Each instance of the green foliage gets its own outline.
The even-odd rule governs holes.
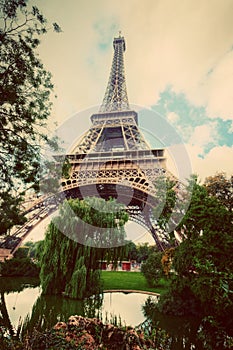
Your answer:
[[[32,250],[32,257],[35,257],[39,262],[42,258],[42,257],[44,249],[44,240],[40,240],[42,241],[35,242],[35,243]],[[31,254],[31,251],[30,252]]]
[[[81,256],[77,261],[75,268],[70,280],[66,286],[65,290],[65,294],[70,296],[72,298],[82,299],[85,295],[86,290],[87,270],[87,269],[84,263],[84,256]]]
[[[221,243],[223,243],[231,237],[232,235],[231,213],[214,197],[209,195],[205,187],[200,185],[195,181],[193,185],[193,191],[190,206],[179,226],[179,229],[183,230],[187,237],[191,240],[195,239],[204,235],[204,239],[208,239],[210,232],[219,232],[219,238],[223,233],[223,239],[221,239]]]
[[[2,281],[1,279],[0,290],[0,292],[5,293],[16,292],[20,292],[26,288],[34,288],[39,286],[40,282],[38,277],[21,277],[13,278],[10,276],[8,277],[4,277]],[[4,283],[2,282],[4,279]]]
[[[0,175],[0,228],[0,234],[3,234],[13,226],[24,222],[25,218],[21,213],[20,206],[25,190],[31,187],[38,190],[38,183],[42,162],[40,154],[40,145],[47,145],[57,150],[57,141],[49,136],[46,123],[51,111],[50,95],[53,88],[51,81],[51,74],[45,70],[36,50],[40,43],[39,37],[47,32],[48,26],[46,20],[35,6],[30,9],[26,0],[1,0],[0,5],[0,14],[2,26],[0,30],[0,105],[0,158],[1,162]]]
[[[158,223],[161,227],[165,227],[165,226],[169,219],[173,211],[177,198],[176,199],[176,194],[174,190],[175,182],[171,180],[164,176],[161,176],[161,177],[157,179],[155,184],[156,190],[156,194],[155,198],[157,199],[157,204],[153,211],[154,217],[157,219]]]
[[[10,345],[3,348],[5,350],[12,349],[43,350],[53,350],[57,349],[61,350],[70,349],[70,350],[75,349],[79,350],[88,349],[118,350],[131,349],[143,349],[168,350],[172,349],[170,336],[163,330],[157,327],[152,329],[149,333],[144,335],[141,330],[136,330],[131,327],[122,327],[116,317],[112,316],[107,321],[107,325],[105,325],[101,322],[96,322],[96,319],[83,319],[81,324],[77,326],[68,326],[67,328],[58,330],[53,329],[41,332],[35,329],[20,341],[4,338],[4,345]]]
[[[127,252],[126,251],[126,256],[123,258],[126,260],[134,260],[136,261],[138,257],[137,246],[131,241],[129,241],[126,246]]]
[[[124,258],[126,260],[135,261],[139,263],[146,260],[151,253],[157,250],[157,249],[156,245],[152,246],[147,243],[149,242],[143,243],[137,244],[137,245],[133,242],[132,241],[128,241],[128,242],[126,245],[126,254]]]
[[[15,258],[27,258],[29,254],[29,247],[25,246],[22,246],[18,248],[14,255]]]
[[[61,294],[62,292],[69,297],[81,299],[92,294],[100,292],[101,284],[99,270],[99,264],[101,260],[111,261],[115,264],[124,256],[126,250],[125,246],[113,246],[124,242],[125,233],[123,226],[128,217],[120,205],[113,201],[107,202],[101,199],[92,198],[87,200],[70,200],[61,206],[59,215],[54,222],[50,223],[42,248],[43,249],[39,256],[41,268],[40,275],[43,293],[48,294]],[[101,248],[101,244],[110,243],[110,248]],[[79,243],[79,239],[92,244],[92,246]],[[60,232],[58,227],[65,231],[67,235]],[[90,225],[84,225],[84,221],[92,225],[90,230]],[[72,208],[72,216],[69,215]],[[107,230],[100,230],[104,227]]]
[[[20,197],[17,198],[12,194],[8,191],[3,191],[1,188],[1,182],[0,185],[0,234],[6,233],[10,228],[16,224],[16,223],[20,225],[25,223],[26,222],[26,218],[21,214],[20,206],[22,202],[22,198]],[[0,155],[1,157],[1,153],[0,151]]]
[[[28,241],[23,245],[28,248],[28,255],[30,258],[37,259],[37,254],[39,254],[42,248],[41,249],[43,242],[44,241],[31,242],[33,241]]]
[[[154,287],[159,284],[160,279],[162,276],[162,265],[161,261],[162,257],[162,253],[160,252],[154,252],[150,254],[146,261],[142,264],[141,269],[141,271],[147,279],[148,285]]]
[[[160,328],[156,327],[154,327],[153,329],[152,327],[151,334],[145,338],[149,340],[149,344],[151,342],[153,342],[153,349],[158,350],[162,349],[163,350],[172,350],[171,341],[169,334],[164,330]],[[150,348],[148,349],[150,350]]]
[[[146,260],[153,251],[155,251],[156,247],[154,246],[148,246],[150,245],[146,242],[147,243],[141,243],[136,246],[137,252],[137,262],[141,263],[141,262]]]
[[[204,317],[212,317],[214,321],[218,326],[219,335],[222,331],[227,334],[231,334],[233,325],[231,316],[233,311],[233,272],[232,251],[233,239],[232,214],[225,205],[224,207],[214,195],[209,195],[205,186],[201,186],[195,181],[193,185],[193,193],[189,209],[185,215],[181,223],[179,228],[183,233],[186,238],[175,251],[173,262],[174,268],[177,274],[174,278],[167,294],[161,297],[158,306],[162,312],[178,315],[189,314],[198,314]]]
[[[9,260],[7,260],[0,265],[0,271],[2,276],[23,276],[38,277],[40,269],[39,268],[36,264],[32,262],[30,258],[13,258]]]
[[[201,309],[200,303],[198,299],[192,291],[189,284],[189,281],[175,277],[174,276],[171,282],[170,287],[167,292],[160,296],[159,302],[157,306],[159,311],[166,314],[171,315],[182,316],[201,315],[202,310]]]
[[[205,187],[210,195],[216,197],[229,211],[233,211],[233,176],[229,177],[228,179],[225,173],[218,173],[214,176],[211,176],[206,178],[204,184]]]
[[[214,349],[217,350],[222,350],[224,349],[229,350],[233,348],[233,335],[229,336],[229,335],[219,322],[212,316],[208,316],[203,319],[198,336],[199,339],[202,340],[205,349],[210,350]]]

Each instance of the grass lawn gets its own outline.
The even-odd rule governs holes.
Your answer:
[[[122,289],[129,290],[137,290],[148,291],[162,294],[166,291],[169,284],[167,280],[162,278],[159,283],[159,285],[153,288],[148,286],[147,282],[145,278],[142,273],[138,272],[116,271],[101,271],[101,279],[103,283],[103,289],[106,290]]]

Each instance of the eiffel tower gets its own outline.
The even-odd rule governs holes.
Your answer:
[[[167,172],[163,148],[151,149],[140,130],[138,126],[138,114],[130,108],[127,93],[124,66],[124,54],[126,47],[124,37],[120,35],[113,40],[114,53],[110,75],[103,101],[98,113],[91,115],[92,125],[75,147],[66,157],[71,165],[70,175],[68,179],[62,179],[62,188],[67,197],[82,198],[93,195],[104,199],[115,198],[126,206],[130,219],[140,224],[150,231],[159,249],[163,250],[165,246],[158,235],[151,218],[151,209],[156,206],[155,196],[156,192],[155,183],[159,176],[165,176]],[[61,163],[65,159],[59,156],[55,156],[56,161]]]
[[[127,93],[124,66],[124,53],[126,49],[124,37],[120,35],[113,40],[114,55],[109,79],[103,101],[98,113],[91,115],[92,125],[69,154],[65,156],[71,166],[68,178],[62,178],[61,183],[61,194],[65,194],[65,198],[77,198],[81,199],[92,196],[100,197],[105,199],[114,198],[119,202],[124,204],[131,220],[138,223],[150,231],[159,250],[164,250],[168,245],[167,235],[159,231],[151,211],[158,205],[157,192],[155,185],[159,178],[173,177],[166,169],[166,161],[163,148],[151,149],[140,130],[138,126],[138,114],[130,108]],[[12,255],[26,237],[36,225],[55,210],[61,200],[49,194],[38,199],[32,203],[25,213],[30,213],[30,219],[10,236],[5,237],[0,243],[0,259],[8,258]],[[59,166],[64,163],[64,155],[53,156]]]

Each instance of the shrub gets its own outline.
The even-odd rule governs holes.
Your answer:
[[[16,258],[24,258],[28,257],[29,251],[29,247],[25,246],[21,246],[23,247],[19,247],[15,253],[14,256]]]
[[[162,254],[161,252],[154,252],[150,254],[146,261],[142,264],[141,271],[144,275],[147,280],[149,286],[153,287],[157,285],[158,285],[160,279],[162,275],[162,266],[161,262]]]
[[[179,316],[196,315],[201,315],[201,312],[199,300],[196,297],[191,290],[190,285],[184,280],[180,280],[175,277],[174,276],[171,285],[167,292],[162,295],[159,300],[158,306],[158,310],[163,313],[173,315]]]
[[[39,277],[39,267],[33,262],[32,262],[30,258],[13,258],[11,259],[6,261],[0,265],[0,271],[2,276],[22,276],[35,277]]]

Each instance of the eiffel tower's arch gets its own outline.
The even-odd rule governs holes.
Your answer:
[[[130,184],[125,184],[113,183],[111,180],[107,183],[91,183],[84,186],[74,186],[74,185],[64,192],[67,199],[74,198],[83,199],[91,197],[104,198],[102,199],[108,200],[113,197],[118,203],[123,204],[129,216],[129,220],[138,224],[150,232],[159,250],[165,250],[169,245],[168,237],[165,232],[158,232],[158,227],[156,227],[151,219],[153,217],[152,213],[154,208],[158,205],[158,200],[156,200],[154,196],[152,196],[146,192],[141,189],[135,188]]]

